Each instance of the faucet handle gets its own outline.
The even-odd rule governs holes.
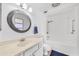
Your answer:
[[[21,38],[20,40],[21,42],[25,41],[25,38]]]

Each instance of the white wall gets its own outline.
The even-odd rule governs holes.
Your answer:
[[[45,14],[43,14],[39,12],[35,12],[37,13],[35,17],[36,17],[35,22],[37,23],[35,23],[38,27],[39,34],[45,35],[44,34],[46,33],[45,29],[46,31],[46,19],[44,15]]]
[[[43,35],[47,32],[44,30],[46,30],[45,26],[46,27],[45,23],[46,23],[45,19],[46,20],[45,16],[39,11],[34,8],[33,7],[33,12],[31,13],[29,13],[32,19],[31,21],[32,23],[31,27],[29,31],[25,33],[18,33],[14,31],[8,26],[7,19],[7,15],[9,12],[10,11],[14,9],[18,9],[17,8],[21,9],[18,7],[14,4],[3,4],[2,9],[2,27],[1,25],[2,29],[0,32],[0,42],[3,41],[11,40],[24,37],[34,35],[33,32],[34,26],[38,26],[38,28],[39,34]],[[27,11],[26,10],[26,12],[27,12]]]
[[[32,23],[30,30],[25,33],[19,33],[12,30],[8,25],[7,20],[7,16],[9,12],[10,11],[14,9],[19,9],[17,8],[21,9],[20,8],[13,4],[2,4],[2,20],[1,18],[2,24],[1,23],[2,30],[0,32],[0,41],[3,41],[16,39],[28,36],[33,35],[33,22],[32,21],[35,21],[33,19],[31,20]],[[31,18],[32,18],[32,17],[31,16]]]

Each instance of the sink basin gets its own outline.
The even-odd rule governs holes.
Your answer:
[[[22,39],[18,42],[17,46],[22,47],[26,46],[28,43],[28,41],[24,38]]]

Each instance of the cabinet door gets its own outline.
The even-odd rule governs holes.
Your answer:
[[[41,47],[41,49],[40,47],[38,51],[33,54],[36,56],[43,56],[43,47]]]
[[[36,51],[38,48],[38,44],[34,46],[25,51],[24,54],[26,56],[32,56],[34,51]]]
[[[38,44],[38,48],[33,54],[36,56],[43,56],[43,42],[41,42]]]

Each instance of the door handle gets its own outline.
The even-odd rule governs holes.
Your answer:
[[[75,32],[75,27],[74,29],[75,23],[75,19],[73,19],[72,22],[72,30],[71,34],[74,34]]]

